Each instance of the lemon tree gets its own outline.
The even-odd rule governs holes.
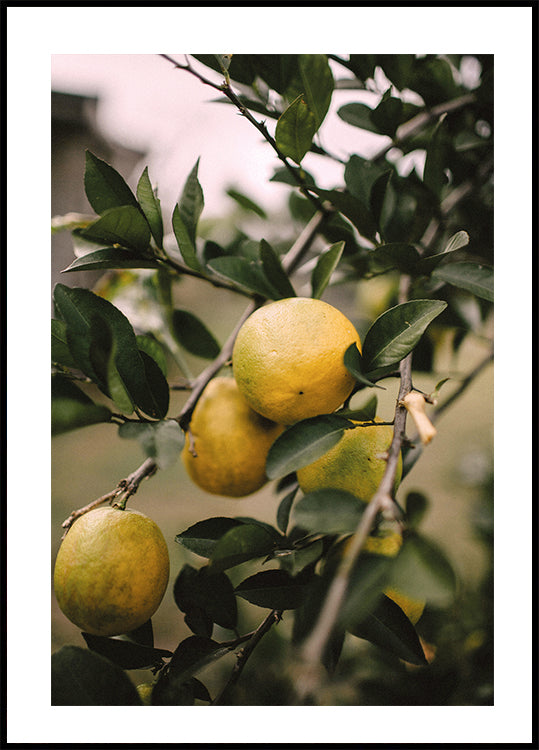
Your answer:
[[[270,447],[284,427],[263,417],[252,409],[244,398],[233,378],[216,377],[207,386],[194,411],[190,424],[190,439],[186,441],[182,453],[182,460],[191,479],[204,490],[214,494],[235,497],[243,497],[259,490],[268,480],[266,473],[266,458]]]
[[[435,476],[429,453],[446,428],[440,418],[492,363],[493,270],[492,193],[493,65],[489,55],[243,54],[160,56],[171,76],[194,76],[242,114],[241,127],[254,128],[277,158],[270,182],[279,184],[290,199],[278,214],[237,185],[227,190],[228,216],[214,217],[199,177],[208,154],[194,154],[173,206],[161,200],[148,166],[132,185],[103,157],[87,149],[82,180],[92,216],[76,205],[67,217],[54,217],[53,232],[71,232],[75,256],[54,288],[51,330],[53,451],[95,429],[142,453],[142,463],[101,497],[78,499],[55,560],[54,589],[60,612],[82,631],[85,647],[67,641],[53,655],[53,705],[479,704],[492,702],[492,491],[486,480],[477,491],[472,530],[489,565],[479,584],[470,584],[458,573],[458,538],[445,539],[439,500],[413,488],[414,475]],[[319,137],[329,117],[360,137],[365,130],[380,143],[369,159],[331,141],[331,127]],[[176,614],[154,633],[153,617],[168,587],[170,542],[174,547],[168,603]],[[143,502],[151,497],[146,480],[162,484],[149,512],[161,526],[127,506],[136,492]],[[319,180],[316,164],[334,162],[340,176],[332,188]],[[92,451],[80,450],[77,471],[95,472]],[[96,284],[69,284],[70,274],[90,272]],[[409,156],[418,151],[425,167],[409,169]],[[477,363],[468,358],[468,348],[485,347]],[[335,90],[345,88],[350,101],[336,101]],[[197,514],[196,493],[210,510]]]

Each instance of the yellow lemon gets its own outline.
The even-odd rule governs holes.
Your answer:
[[[75,521],[62,543],[57,555],[54,572],[54,590],[60,609],[76,625],[84,631],[94,635],[109,636],[127,633],[143,625],[156,611],[165,593],[169,576],[169,556],[166,542],[158,526],[147,516],[135,510],[122,510],[108,506],[88,512]]]
[[[356,422],[356,427],[345,430],[339,442],[325,454],[315,461],[297,471],[297,478],[302,491],[307,492],[322,488],[333,488],[348,491],[366,502],[370,501],[380,483],[386,467],[386,456],[392,441],[393,429],[391,425],[380,424],[378,419],[374,422]],[[399,457],[395,482],[395,490],[400,482],[402,471],[402,458]]]
[[[317,299],[295,297],[276,301],[258,309],[245,322],[238,333],[233,350],[233,370],[239,389],[255,411],[276,422],[289,425],[306,418],[332,412],[340,406],[352,392],[355,380],[344,365],[343,356],[348,347],[354,343],[362,350],[358,333],[350,321],[332,305]]]
[[[136,686],[137,691],[141,700],[144,705],[152,705],[151,701],[154,684],[155,683],[148,682],[144,683],[141,683]]]
[[[182,452],[182,460],[191,479],[200,487],[209,493],[233,497],[242,497],[257,491],[268,481],[265,469],[267,453],[276,438],[285,428],[263,417],[251,408],[240,392],[234,378],[216,377],[206,387],[194,410],[190,426],[191,437],[194,444],[194,454],[191,440],[187,439]]]

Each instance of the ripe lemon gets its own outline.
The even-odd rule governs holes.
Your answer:
[[[155,613],[165,593],[169,576],[169,557],[166,542],[158,526],[150,518],[135,510],[122,510],[108,506],[91,511],[77,519],[62,542],[56,560],[54,575],[54,589],[60,609],[76,625],[84,631],[94,635],[109,636],[127,633],[141,626]]]
[[[252,410],[240,392],[234,378],[216,376],[206,387],[194,410],[190,425],[196,455],[192,454],[190,440],[186,441],[182,454],[183,463],[192,481],[209,493],[233,497],[243,497],[260,489],[268,480],[265,470],[266,459],[270,446],[285,427],[268,420]]]
[[[380,536],[369,536],[366,540],[362,550],[369,553],[383,555],[389,557],[396,557],[403,543],[402,534],[393,532],[386,535]],[[392,587],[386,587],[383,592],[386,596],[396,603],[403,611],[411,622],[415,625],[418,621],[423,613],[426,604],[425,600],[414,599],[406,595],[402,592]],[[351,542],[351,538],[344,542],[342,555],[347,547]]]
[[[325,454],[315,461],[297,471],[297,478],[303,493],[322,488],[333,488],[345,490],[355,495],[364,501],[369,502],[380,484],[386,465],[385,457],[392,441],[393,429],[390,425],[376,424],[381,421],[377,419],[374,424],[370,422],[355,422],[356,427],[345,430],[339,442]],[[399,457],[395,482],[395,490],[399,484],[402,474],[402,457]]]
[[[289,425],[306,418],[332,412],[340,406],[352,392],[355,380],[344,365],[343,356],[348,347],[355,342],[361,348],[359,336],[353,325],[339,310],[327,303],[317,299],[295,297],[276,301],[258,309],[245,321],[237,336],[233,351],[233,370],[239,389],[255,411],[276,422]]]

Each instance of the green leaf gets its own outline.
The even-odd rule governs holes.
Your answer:
[[[347,629],[355,629],[371,612],[382,597],[382,591],[387,585],[395,562],[394,558],[362,552],[355,564],[351,574],[345,601],[340,616],[340,622]]]
[[[182,257],[188,267],[196,271],[201,271],[202,267],[197,257],[195,244],[191,239],[189,232],[181,217],[178,205],[176,205],[173,211],[172,220],[173,231]]]
[[[363,356],[364,368],[368,373],[380,368],[400,362],[416,345],[430,323],[447,307],[447,303],[437,300],[415,300],[392,307],[376,319],[366,335],[363,347]]]
[[[350,125],[375,133],[380,133],[378,127],[371,118],[373,110],[364,103],[353,102],[346,104],[339,108],[337,114],[342,120]]]
[[[190,636],[181,642],[178,646],[168,666],[168,671],[161,675],[154,690],[160,686],[162,676],[164,681],[167,677],[174,676],[175,680],[179,682],[188,680],[197,672],[206,666],[230,652],[235,647],[231,646],[224,646],[210,639],[197,636]]]
[[[201,266],[196,254],[196,239],[198,222],[204,206],[203,192],[198,179],[199,158],[186,180],[179,201],[174,208],[172,220],[173,230],[181,253],[187,265],[194,270],[201,271]]]
[[[51,655],[51,706],[111,706],[142,705],[135,686],[121,668],[106,658],[89,650],[75,646],[64,646]]]
[[[277,527],[286,535],[291,510],[293,502],[298,490],[298,486],[296,485],[293,490],[286,494],[279,504],[277,512]]]
[[[318,195],[323,201],[327,201],[353,224],[362,236],[370,240],[374,240],[377,230],[376,223],[368,205],[364,204],[363,201],[350,193],[344,192],[337,190],[326,190],[313,186],[310,190]]]
[[[167,374],[167,362],[166,355],[160,343],[156,339],[149,335],[143,334],[136,335],[137,348],[151,357],[159,367],[165,377]]]
[[[150,240],[150,230],[146,220],[138,208],[131,206],[121,206],[105,210],[99,219],[85,229],[79,231],[82,238],[89,241],[109,245],[118,244],[125,248],[141,253],[148,252]]]
[[[169,658],[173,655],[170,651],[146,646],[121,639],[98,636],[83,632],[82,635],[90,650],[107,658],[123,669],[141,669],[160,668],[164,663],[162,658]]]
[[[202,358],[209,359],[214,359],[219,354],[221,347],[211,333],[201,321],[193,314],[187,310],[181,309],[174,309],[172,317],[172,328],[174,336],[180,345],[182,345],[188,352]]]
[[[453,600],[456,592],[457,582],[456,575],[450,562],[437,543],[414,531],[406,540],[398,556],[398,563],[391,571],[390,583],[391,587],[397,589],[406,596],[415,599],[424,599],[434,606],[447,607]]]
[[[132,206],[138,208],[137,200],[121,175],[112,167],[87,150],[86,155],[84,179],[84,184],[86,195],[90,204],[97,214],[101,214],[109,209],[122,206]]]
[[[382,220],[384,213],[384,208],[386,200],[386,196],[388,191],[388,186],[393,175],[392,170],[387,170],[376,179],[371,189],[370,200],[370,209],[375,221],[381,236],[384,234],[382,224]]]
[[[371,194],[374,184],[387,172],[377,164],[352,153],[346,165],[344,175],[346,185],[351,194],[361,201],[364,207],[370,211],[371,201]]]
[[[119,426],[118,433],[121,438],[138,439],[146,456],[155,460],[160,469],[166,469],[175,463],[181,452],[185,440],[183,432],[175,420],[164,420],[154,423],[127,422]]]
[[[384,389],[384,387],[376,384],[366,376],[364,369],[363,358],[355,342],[346,349],[344,356],[344,362],[345,366],[355,379],[359,383],[364,386]]]
[[[61,273],[86,270],[116,269],[131,268],[158,268],[159,264],[156,260],[146,257],[137,257],[132,251],[119,248],[108,247],[98,250],[77,258],[66,268]]]
[[[303,420],[288,428],[274,441],[268,453],[266,464],[266,472],[269,479],[277,479],[313,462],[338,443],[345,429],[352,427],[352,423],[347,419],[334,415],[321,415]]]
[[[51,319],[51,361],[64,367],[75,368],[76,364],[69,350],[67,342],[66,326],[64,321]]]
[[[475,295],[490,302],[494,302],[494,272],[492,268],[487,266],[469,261],[448,264],[436,269],[431,276],[436,280],[443,281],[452,285],[470,292]]]
[[[341,241],[334,244],[325,252],[319,255],[317,262],[311,277],[312,297],[316,299],[320,299],[328,285],[332,275],[338,264],[342,256],[345,245],[345,241]]]
[[[310,148],[317,129],[316,118],[309,109],[302,95],[300,95],[292,102],[279,118],[276,126],[275,135],[276,144],[281,153],[300,164],[303,158]]]
[[[210,621],[228,629],[235,629],[237,622],[237,604],[232,584],[225,573],[210,573],[207,567],[196,569],[189,565],[184,565],[176,579],[173,590],[174,599],[179,609],[187,615],[195,610],[201,610],[209,617]]]
[[[51,431],[53,436],[86,426],[110,421],[111,411],[105,406],[95,403],[69,379],[55,373],[52,377],[51,386]]]
[[[356,496],[346,491],[330,488],[315,490],[308,493],[297,502],[294,507],[293,517],[296,524],[301,528],[312,533],[334,534],[353,533],[356,529],[365,507],[364,503]]]
[[[459,230],[449,239],[443,251],[445,253],[453,252],[466,246],[469,244],[469,236],[467,232],[463,230]]]
[[[429,503],[426,497],[421,492],[412,491],[407,494],[405,501],[405,505],[406,521],[409,528],[414,528],[418,526],[427,511]]]
[[[95,356],[92,360],[92,346],[95,350],[95,336],[101,331],[94,321],[103,320],[107,322],[116,345],[114,363],[120,377],[132,401],[149,416],[160,419],[166,416],[169,394],[167,382],[156,363],[146,354],[138,349],[135,333],[128,319],[111,303],[87,289],[67,287],[58,283],[54,290],[54,299],[56,307],[66,324],[67,338],[70,351],[79,368],[99,386],[104,393],[108,396],[108,387],[102,372],[97,372],[95,366]]]
[[[298,69],[298,76],[288,85],[287,94],[290,99],[296,100],[298,95],[303,97],[309,111],[314,115],[315,125],[315,132],[320,128],[329,108],[334,87],[333,77],[326,54],[300,54],[297,59]]]
[[[214,517],[196,523],[183,532],[176,535],[175,541],[196,554],[209,559],[217,543],[229,530],[242,525],[241,521],[235,519],[224,517]]]
[[[279,299],[283,297],[270,283],[266,277],[261,262],[238,256],[226,256],[215,258],[208,264],[208,268],[218,276],[233,282],[239,287],[250,293],[254,293],[270,299]]]
[[[287,570],[291,575],[295,576],[309,566],[311,566],[319,560],[324,555],[324,540],[319,538],[312,542],[287,550],[279,550],[276,555],[282,568]]]
[[[371,115],[371,119],[378,128],[379,132],[394,139],[398,126],[402,123],[403,102],[398,98],[384,95],[378,105],[373,111]]]
[[[423,666],[427,663],[422,647],[414,627],[400,607],[387,596],[382,595],[374,610],[370,613],[357,624],[348,626],[348,631],[353,635],[365,639],[404,660],[412,664]]]
[[[373,394],[365,403],[362,407],[347,410],[343,410],[342,415],[355,421],[373,421],[376,417],[378,402],[378,398],[376,394]]]
[[[266,219],[267,215],[263,208],[261,207],[246,195],[230,187],[226,192],[228,196],[238,203],[245,210],[256,214],[261,218]]]
[[[276,544],[274,538],[268,531],[258,524],[252,523],[242,524],[227,531],[217,542],[211,553],[210,562],[211,571],[219,572],[249,560],[265,556],[271,552]]]
[[[236,594],[253,604],[270,609],[283,610],[296,609],[302,602],[306,591],[305,582],[293,577],[287,572],[283,570],[269,570],[254,574],[241,582],[235,589]]]
[[[263,270],[267,279],[273,288],[280,294],[281,298],[287,298],[296,296],[295,291],[282,265],[279,257],[271,245],[265,240],[261,238],[259,249],[259,254]]]
[[[381,245],[369,253],[368,260],[370,270],[375,273],[381,273],[392,269],[396,269],[406,273],[412,273],[416,265],[420,258],[418,251],[413,245],[402,243],[390,243]]]
[[[153,189],[149,178],[148,167],[145,167],[137,186],[137,198],[143,213],[147,221],[158,248],[162,248],[163,242],[163,222],[160,202]]]

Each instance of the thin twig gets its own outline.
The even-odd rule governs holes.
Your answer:
[[[239,679],[248,659],[262,638],[271,628],[276,623],[280,621],[283,612],[276,610],[272,610],[248,640],[245,647],[240,650],[237,655],[237,661],[227,682],[217,697],[212,701],[212,705],[223,705],[226,698]]]

